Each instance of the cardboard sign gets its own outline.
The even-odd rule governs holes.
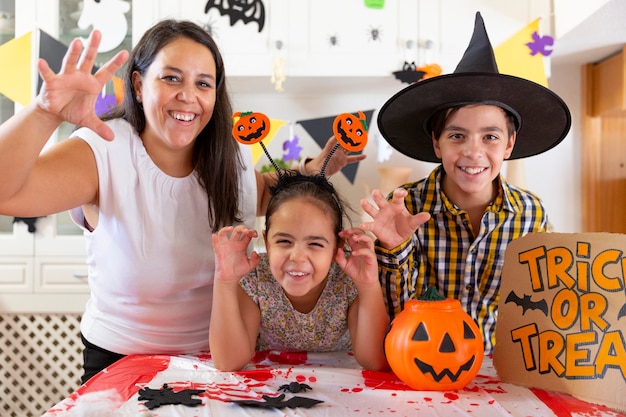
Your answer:
[[[525,236],[510,243],[506,251],[501,285],[493,362],[501,381],[520,385],[567,393],[584,400],[626,412],[626,235],[605,233],[563,234],[559,233],[538,233]]]

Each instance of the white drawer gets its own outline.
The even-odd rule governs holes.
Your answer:
[[[4,258],[0,257],[0,292],[31,292],[33,288],[33,281],[32,277],[33,273],[33,264],[32,257],[10,257]]]
[[[87,273],[88,269],[86,264],[84,258],[70,258],[52,257],[50,258],[37,258],[35,262],[36,278],[35,292],[56,293],[84,293],[88,292]]]

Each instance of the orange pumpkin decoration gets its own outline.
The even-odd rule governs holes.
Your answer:
[[[233,137],[239,142],[243,144],[249,145],[260,142],[270,133],[270,120],[265,114],[258,112],[238,112],[233,114],[233,118],[240,117],[234,124],[232,130]]]
[[[434,63],[430,64],[416,68],[416,71],[421,71],[425,73],[421,80],[423,80],[441,75],[443,71],[440,65]]]
[[[345,149],[351,152],[356,152],[362,150],[367,143],[368,138],[366,116],[360,111],[358,111],[358,118],[354,115],[350,113],[344,113],[340,114],[334,119],[333,128],[334,135],[340,145]]]
[[[484,351],[482,336],[476,323],[462,308],[459,300],[446,298],[430,287],[419,300],[410,300],[405,303],[403,311],[395,317],[385,340],[385,351],[389,365],[398,378],[413,389],[432,391],[457,390],[466,386],[476,375],[481,367]]]

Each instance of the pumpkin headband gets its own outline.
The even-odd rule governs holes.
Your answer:
[[[337,142],[326,158],[319,174],[311,175],[304,175],[298,171],[281,169],[272,158],[262,141],[270,131],[270,120],[265,114],[258,112],[238,112],[233,114],[233,118],[240,117],[233,125],[232,135],[238,142],[248,145],[259,143],[276,172],[278,176],[277,183],[269,188],[270,194],[274,196],[287,186],[303,182],[310,182],[320,187],[331,194],[339,209],[340,214],[343,210],[334,187],[327,178],[325,173],[330,160],[340,146],[347,152],[354,152],[362,150],[367,143],[368,131],[365,115],[359,110],[358,117],[350,113],[339,114],[335,119],[333,125],[333,132]],[[340,217],[340,230],[342,221]]]

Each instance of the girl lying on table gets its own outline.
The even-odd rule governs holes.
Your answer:
[[[323,172],[312,177],[278,170],[280,180],[271,190],[272,195],[266,211],[266,228],[263,233],[267,254],[252,253],[248,256],[246,250],[252,239],[258,236],[257,232],[242,225],[225,227],[212,236],[216,259],[216,267],[209,341],[212,359],[216,367],[223,370],[237,370],[243,368],[253,357],[256,351],[266,350],[324,352],[353,350],[356,360],[367,370],[388,370],[383,347],[388,321],[378,277],[373,239],[359,228],[341,229],[345,205]],[[350,249],[343,249],[344,242]]]

